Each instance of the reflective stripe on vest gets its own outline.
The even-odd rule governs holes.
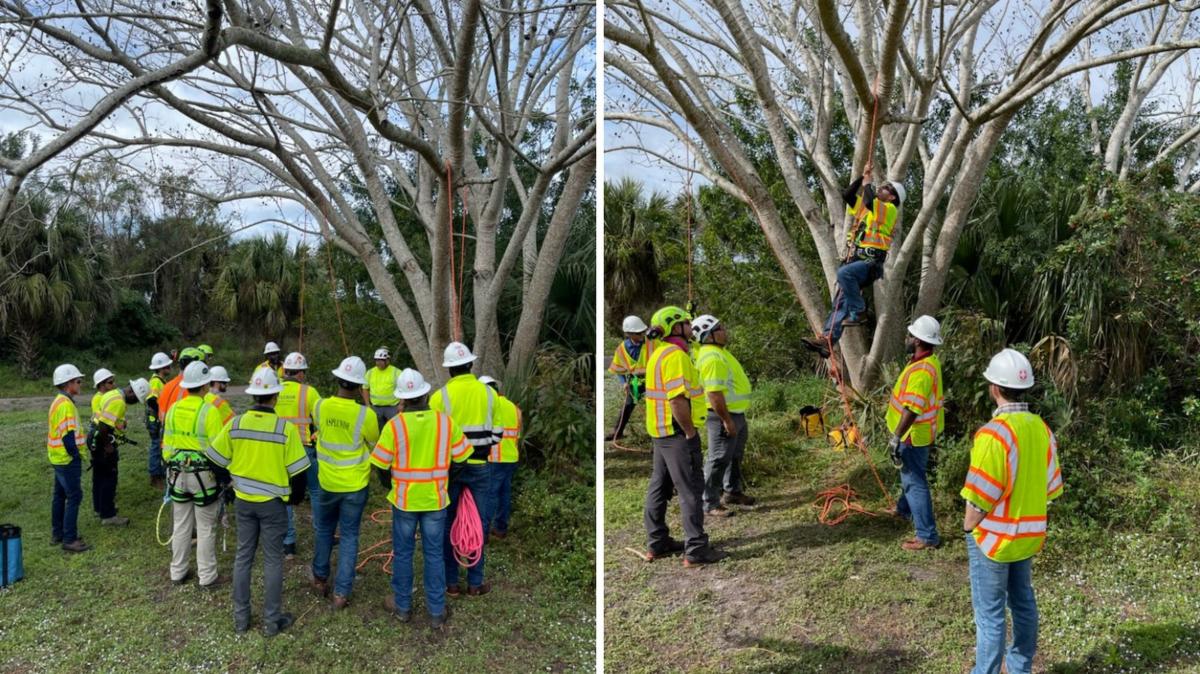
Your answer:
[[[350,443],[337,443],[328,441],[324,438],[324,434],[318,437],[316,448],[319,461],[335,466],[347,467],[360,464],[369,459],[369,452],[363,450],[362,433],[368,408],[362,405],[357,418]],[[333,456],[330,452],[358,452],[357,456],[351,458],[339,459]],[[323,399],[316,404],[315,411],[318,426],[320,426],[321,412],[321,407],[325,400]]]
[[[978,433],[993,436],[1005,449],[1005,463],[1008,481],[992,511],[988,513],[976,528],[975,537],[977,544],[989,557],[994,555],[1003,541],[1029,537],[1043,537],[1046,532],[1046,514],[1014,518],[1008,517],[1012,492],[1017,479],[1019,456],[1016,434],[1008,423],[1001,419],[994,419],[981,429]],[[973,470],[968,475],[968,484],[986,494],[991,499],[1000,486],[987,480],[985,475]],[[981,483],[988,483],[985,488]]]
[[[934,366],[922,360],[907,367],[899,386],[901,394],[898,398],[893,391],[888,405],[894,409],[902,416],[906,410],[902,404],[906,402],[915,405],[923,410],[916,418],[913,424],[925,424],[929,426],[931,442],[936,441],[938,416],[942,408],[942,401],[937,370]],[[917,371],[927,372],[932,380],[931,398],[927,400],[920,396],[906,392],[909,377]]]
[[[702,362],[715,358],[720,358],[725,365],[728,374],[724,380],[706,380],[702,383],[706,385],[723,385],[726,389],[723,393],[726,404],[732,403],[736,403],[749,400],[752,396],[748,394],[739,394],[735,393],[734,379],[733,374],[733,368],[725,358],[724,350],[706,350],[704,358],[701,359]],[[697,368],[699,369],[701,362],[697,362]]]
[[[483,425],[459,425],[466,439],[467,443],[477,448],[489,448],[500,441],[501,434],[497,433],[494,424],[494,392],[490,386],[485,385],[487,400],[486,416]],[[448,384],[441,389],[444,415],[451,416],[451,401],[448,390]]]
[[[272,497],[287,498],[291,493],[290,487],[282,487],[236,475],[232,475],[232,481],[235,489],[244,493]]]
[[[402,413],[393,419],[392,427],[394,443],[394,457],[390,469],[398,506],[402,511],[407,507],[409,483],[433,483],[438,495],[438,508],[445,508],[449,503],[444,485],[436,484],[449,479],[450,443],[450,418],[448,413],[439,414],[435,411],[437,422],[435,465],[431,467],[411,468],[412,462],[407,423]]]
[[[656,360],[654,371],[648,381],[644,397],[653,408],[653,416],[656,430],[664,436],[669,435],[674,431],[671,425],[673,419],[669,407],[668,391],[677,386],[684,386],[689,397],[698,397],[703,395],[703,390],[688,388],[686,378],[681,376],[666,382],[662,381],[662,372],[663,364],[667,357],[675,351],[683,351],[677,345],[667,342],[661,347],[664,351]]]

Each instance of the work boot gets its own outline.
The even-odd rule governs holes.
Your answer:
[[[900,545],[903,549],[911,551],[918,551],[928,549],[935,549],[941,546],[937,545],[934,545],[914,537],[914,538],[904,542]]]
[[[450,609],[449,605],[446,605],[444,610],[441,615],[431,617],[431,626],[434,631],[443,631],[447,628],[447,624],[450,613]]]
[[[107,526],[125,526],[129,524],[129,517],[114,516],[112,517],[101,519],[101,524]]]
[[[73,553],[82,553],[92,548],[81,538],[69,543],[64,543],[61,548],[65,551]]]
[[[704,546],[695,552],[684,557],[683,562],[683,566],[687,568],[705,565],[715,563],[728,557],[729,553],[717,550],[710,546]]]
[[[824,337],[801,338],[802,345],[809,350],[814,352],[826,359],[830,357],[830,351]]]
[[[663,558],[684,552],[685,546],[683,542],[673,539],[668,539],[667,545],[661,550],[650,549],[645,555],[646,561],[653,561],[656,559]]]
[[[504,540],[507,536],[507,531],[501,531],[493,529],[489,535],[497,540]]]
[[[284,547],[284,556],[285,560],[294,560],[296,552],[296,547],[294,543],[285,543],[283,547]]]
[[[716,507],[706,510],[705,515],[707,517],[726,518],[734,516],[735,512],[721,505],[716,506]]]
[[[177,579],[172,579],[172,583],[177,586],[181,586],[191,579],[193,575],[192,571],[189,568],[181,578]]]
[[[199,584],[200,589],[207,591],[214,591],[228,584],[230,580],[230,576],[218,575],[214,580],[207,584]]]
[[[162,492],[165,487],[165,482],[163,476],[150,476],[150,484],[153,489],[158,492]]]
[[[325,597],[329,595],[329,587],[327,579],[314,576],[312,576],[310,583],[310,587],[318,596]]]
[[[398,610],[395,601],[394,596],[389,594],[385,598],[383,603],[386,610],[397,619],[401,622],[406,623],[411,622],[412,616],[410,611],[404,611]]]
[[[856,327],[864,325],[867,321],[865,312],[860,314],[849,314],[846,319],[843,320],[841,325],[844,327]]]
[[[294,616],[290,613],[283,613],[277,621],[273,623],[264,626],[263,632],[265,637],[274,637],[279,633],[288,629],[295,621]]]
[[[330,605],[333,611],[339,611],[348,607],[349,601],[347,597],[334,593]]]
[[[62,544],[63,540],[61,536],[56,537],[52,536],[49,543],[53,546]]]
[[[460,585],[456,584],[454,585],[448,585],[445,591],[445,595],[452,597],[461,597],[464,593]]]
[[[481,596],[490,592],[491,590],[491,584],[485,582],[479,586],[469,587],[467,591],[467,596]]]
[[[723,502],[727,505],[738,505],[751,506],[756,503],[756,499],[741,492],[725,492],[723,496]]]

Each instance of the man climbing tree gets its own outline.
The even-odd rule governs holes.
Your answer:
[[[898,207],[903,204],[905,193],[903,185],[897,180],[883,182],[877,191],[870,181],[869,166],[866,174],[853,181],[842,194],[847,214],[855,219],[855,224],[847,233],[847,254],[837,272],[837,285],[833,309],[825,324],[824,333],[817,337],[802,339],[804,346],[826,358],[841,336],[844,327],[863,325],[866,321],[866,304],[861,291],[883,277],[883,267],[892,242],[892,235],[898,216]]]

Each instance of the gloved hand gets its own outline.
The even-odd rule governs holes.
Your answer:
[[[899,436],[894,435],[889,439],[888,448],[889,454],[893,463],[897,468],[901,468],[903,466],[901,442]]]

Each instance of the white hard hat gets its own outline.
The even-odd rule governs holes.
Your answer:
[[[212,381],[221,382],[230,382],[231,380],[226,369],[222,366],[213,366],[210,371]]]
[[[308,369],[307,359],[300,352],[292,352],[287,355],[283,362],[283,366],[284,370],[304,370]]]
[[[360,385],[365,384],[366,367],[362,359],[356,356],[350,356],[342,360],[337,369],[330,371],[335,376],[344,381]]]
[[[891,180],[887,184],[896,192],[897,200],[901,205],[905,201],[906,195],[906,190],[900,180]]]
[[[279,393],[282,389],[277,374],[274,369],[267,367],[262,367],[255,371],[253,375],[250,383],[245,392],[250,395],[269,395]]]
[[[64,364],[57,367],[53,374],[53,382],[55,386],[60,386],[75,379],[83,379],[83,374],[74,365],[68,364]]]
[[[431,387],[425,380],[421,373],[411,368],[405,368],[398,377],[394,395],[399,398],[404,399],[412,399],[421,397],[430,391]]]
[[[188,364],[184,370],[181,385],[184,389],[192,389],[208,384],[212,381],[212,376],[209,367],[202,361],[195,361]]]
[[[692,334],[696,342],[700,342],[714,330],[719,323],[718,319],[711,315],[706,314],[699,316],[692,320]]]
[[[381,347],[374,352],[373,360],[390,359],[390,354],[389,350],[385,347]]]
[[[1028,389],[1034,386],[1035,380],[1031,363],[1024,355],[1013,349],[1005,348],[991,359],[983,376],[990,382],[1002,387],[1012,389]]]
[[[624,318],[622,325],[623,332],[628,333],[645,333],[648,329],[645,323],[637,315],[631,315]]]
[[[933,317],[926,315],[922,315],[916,319],[909,325],[907,329],[910,334],[923,342],[932,345],[939,345],[943,343],[941,334],[940,323]]]
[[[103,382],[115,376],[109,369],[101,368],[95,372],[93,376],[94,386],[98,386]]]
[[[484,375],[477,378],[482,383],[486,385],[496,385],[493,387],[498,388],[501,383],[492,377]]]
[[[280,347],[274,342],[267,342],[264,348],[263,354],[265,355],[273,353],[277,353],[281,351]]]
[[[166,353],[158,352],[153,355],[148,369],[153,370],[157,370],[171,366],[171,359]]]
[[[465,344],[458,342],[450,342],[444,350],[444,367],[452,367],[464,365],[473,362],[476,358]]]
[[[129,385],[139,402],[144,404],[150,392],[150,387],[146,379],[142,378],[130,380]]]

